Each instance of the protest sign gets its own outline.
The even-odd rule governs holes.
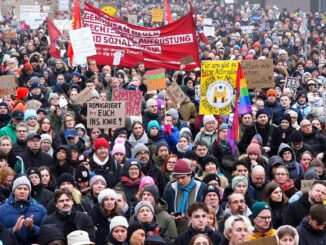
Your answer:
[[[105,13],[111,16],[115,16],[118,10],[116,9],[117,8],[111,5],[107,5],[101,8],[101,10]]]
[[[70,10],[69,1],[70,0],[59,0],[59,5],[58,10],[61,11],[68,11]]]
[[[17,37],[17,33],[13,31],[9,31],[4,33],[4,38],[9,39],[16,39]]]
[[[277,242],[276,236],[268,236],[260,238],[259,238],[241,243],[241,245],[275,245],[279,244]]]
[[[207,37],[210,36],[215,37],[215,27],[208,26],[204,26],[203,29],[203,31],[206,37],[207,35]]]
[[[128,23],[135,25],[137,25],[138,21],[137,20],[137,15],[128,15]]]
[[[241,61],[241,63],[247,84],[248,89],[265,88],[275,87],[274,80],[274,68],[272,59],[267,59],[265,60],[249,60]]]
[[[54,19],[53,22],[56,27],[60,30],[62,31],[65,30],[69,31],[72,30],[72,20],[64,20]]]
[[[156,70],[151,70],[146,72],[146,75],[147,81],[146,83],[148,92],[149,91],[154,90],[165,89],[166,87],[165,69],[154,69]]]
[[[254,32],[255,28],[255,26],[241,26],[241,30],[243,34],[252,34]]]
[[[176,104],[180,104],[185,100],[187,96],[186,95],[177,83],[173,83],[168,87],[167,91],[169,96]]]
[[[233,96],[233,92],[235,85],[238,67],[238,61],[203,61],[201,68],[201,78],[200,99],[200,103],[199,114],[204,115],[209,114],[218,115],[222,114],[227,115],[231,112],[231,107]]]
[[[86,2],[84,14],[84,27],[90,27],[92,31],[97,53],[98,54],[89,58],[96,60],[97,64],[108,65],[112,65],[115,50],[122,50],[123,54],[120,65],[124,67],[134,67],[137,62],[143,62],[146,67],[151,69],[162,68],[178,70],[180,66],[180,59],[192,54],[196,62],[190,64],[185,67],[185,70],[191,70],[199,66],[200,62],[199,60],[198,47],[195,31],[193,24],[192,12],[174,22],[173,25],[167,25],[157,28],[149,28],[132,25],[117,18],[107,15]]]
[[[213,23],[211,18],[204,18],[203,21],[203,25],[206,25],[211,26],[212,24]]]
[[[74,30],[69,31],[71,42],[74,52],[74,54],[78,54],[79,57],[88,57],[96,54],[96,50],[95,45],[93,40],[93,36],[90,28],[88,27],[84,27],[86,28],[82,28]]]
[[[311,185],[317,180],[301,180],[301,192],[303,192],[304,193],[309,191],[311,187]],[[326,180],[322,180],[322,183],[323,181],[326,185]]]
[[[163,22],[163,9],[153,9],[151,10],[152,18],[152,22]]]
[[[112,100],[115,101],[125,101],[126,110],[126,114],[124,115],[133,116],[137,116],[141,115],[141,111],[142,93],[139,91],[132,90],[114,89],[112,93]]]
[[[197,85],[193,88],[195,88],[195,97],[194,97],[196,101],[199,101],[200,99],[200,85]]]
[[[109,101],[107,102],[91,102],[87,103],[87,128],[97,128],[101,129],[125,127],[125,101]]]
[[[297,89],[299,86],[300,85],[298,80],[294,77],[291,77],[287,76],[286,79],[285,86],[286,88],[290,88],[292,94],[295,98],[297,91]]]
[[[113,63],[113,65],[117,66],[118,65],[119,65],[121,60],[122,54],[121,50],[116,50],[118,51],[115,51]]]
[[[0,96],[12,95],[16,95],[16,79],[15,75],[6,75],[4,76],[0,76]]]
[[[72,99],[72,101],[74,104],[78,104],[80,105],[85,103],[92,98],[93,94],[92,96],[92,91],[91,89],[86,87],[86,88],[79,93],[76,97]]]

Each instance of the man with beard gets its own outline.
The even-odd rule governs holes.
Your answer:
[[[0,128],[4,127],[5,126],[10,122],[11,118],[11,114],[9,110],[8,104],[6,102],[2,101],[1,103],[0,101]]]
[[[264,109],[266,110],[268,117],[272,118],[273,112],[279,110],[281,108],[280,104],[279,104],[276,99],[277,93],[278,92],[274,89],[269,89],[266,94],[266,98],[267,97],[264,103]]]
[[[302,153],[306,151],[313,152],[313,151],[312,147],[308,144],[304,143],[304,138],[301,132],[297,130],[293,130],[290,135],[289,137],[290,145],[293,150],[295,154],[296,159],[300,159]]]
[[[266,177],[265,168],[260,165],[255,165],[257,166],[253,167],[251,174],[251,185],[254,189],[255,190],[254,195],[254,199],[258,201],[262,201],[263,200],[264,188],[266,185],[266,180],[265,175]]]
[[[95,232],[91,218],[86,214],[82,212],[73,210],[73,203],[74,203],[72,195],[68,190],[64,189],[57,189],[54,195],[55,208],[55,212],[44,219],[42,223],[42,227],[48,224],[55,224],[63,233],[65,237],[70,233],[76,230],[82,230],[86,231],[89,235],[91,240],[95,242]]]
[[[299,241],[299,245],[318,244],[324,244],[326,240],[326,209],[324,205],[320,204],[316,204],[311,207],[308,216],[304,218],[304,219],[301,223],[297,228],[298,233],[300,237]]]
[[[313,183],[310,188],[309,192],[302,195],[299,200],[290,204],[289,205],[287,209],[283,220],[283,224],[291,225],[291,226],[295,227],[299,225],[302,220],[308,213],[311,206],[315,204],[322,204],[326,196],[326,184],[322,181],[317,180]]]
[[[144,129],[147,130],[148,126],[148,123],[152,120],[157,120],[160,126],[162,123],[162,119],[161,115],[159,115],[158,111],[157,100],[156,100],[152,98],[146,101],[146,108],[143,114],[142,120]]]

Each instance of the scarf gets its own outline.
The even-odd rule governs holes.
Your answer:
[[[281,188],[283,192],[285,192],[289,190],[294,187],[294,181],[292,179],[288,179],[286,182],[281,185]]]
[[[222,152],[226,152],[224,151],[228,150],[229,146],[229,143],[228,142],[224,140],[220,140],[220,147]]]
[[[182,192],[182,196],[181,199],[178,204],[177,213],[180,213],[185,214],[187,209],[189,205],[188,200],[190,192],[192,191],[196,184],[196,183],[193,177],[190,182],[187,186],[183,186],[178,183],[177,188]]]
[[[179,146],[181,145],[177,144],[176,146],[177,150],[179,153],[184,154],[192,149],[192,144],[190,144],[185,148],[184,149]]]
[[[96,155],[95,153],[93,156],[93,158],[94,162],[100,166],[104,166],[108,161],[109,157],[108,155],[107,158],[103,161],[100,160]]]
[[[141,175],[138,179],[134,180],[132,180],[127,176],[123,176],[121,177],[121,181],[123,185],[129,187],[133,187],[137,185],[139,185],[141,180],[144,175],[142,172]]]
[[[140,143],[141,144],[147,144],[148,142],[148,137],[146,133],[144,132],[140,138],[138,139],[137,140],[134,136],[134,134],[131,134],[129,138],[129,143],[131,144],[132,148],[134,148],[136,144]]]

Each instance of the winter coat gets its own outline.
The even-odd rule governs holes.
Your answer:
[[[202,128],[198,134],[196,136],[194,140],[194,144],[195,143],[201,140],[205,141],[208,145],[211,145],[217,138],[217,134],[215,129],[212,133],[213,134],[208,133],[210,134],[206,133],[206,132],[204,128]]]
[[[55,224],[63,233],[65,237],[71,232],[77,230],[82,230],[87,232],[91,241],[95,241],[95,232],[91,218],[86,214],[82,212],[78,211],[73,211],[69,214],[70,215],[61,213],[57,210],[52,214],[48,216],[43,220],[42,225],[43,226],[47,224]]]
[[[281,109],[281,107],[280,103],[276,101],[273,105],[270,105],[267,101],[267,99],[264,103],[264,109],[266,112],[269,118],[271,118],[273,114],[273,112],[274,112]]]
[[[305,143],[304,143],[302,147],[299,149],[292,148],[295,154],[296,158],[296,159],[300,159],[301,156],[303,152],[308,151],[312,153],[313,153],[313,150],[311,146]]]
[[[15,126],[14,126],[12,121],[8,121],[10,122],[4,127],[0,129],[0,139],[3,136],[7,136],[11,138],[12,142],[12,143],[16,143],[17,139],[16,134],[16,130]]]
[[[12,150],[16,155],[21,156],[27,149],[27,144],[26,140],[25,142],[23,142],[18,139],[17,139],[16,143],[13,144],[13,146]]]
[[[310,112],[312,108],[310,104],[308,103],[307,103],[303,105],[301,105],[297,102],[291,107],[299,110],[300,110],[301,114],[304,120],[305,119],[306,119],[307,116]]]
[[[25,170],[31,167],[52,166],[54,163],[54,162],[52,158],[49,154],[45,153],[40,149],[35,153],[33,152],[29,149],[27,149],[27,151],[21,155],[21,158],[24,159]]]
[[[326,228],[325,226],[323,232],[317,232],[314,230],[312,228],[309,224],[308,219],[306,216],[297,228],[296,227],[299,237],[299,245],[325,245],[326,243]]]
[[[12,231],[10,231],[1,224],[0,225],[0,242],[4,245],[19,245],[17,240],[15,236]]]
[[[195,104],[190,101],[191,100],[187,98],[184,102],[181,103],[180,108],[179,110],[183,120],[186,122],[190,121],[189,122],[190,124],[194,124],[195,119],[197,115],[197,112]]]
[[[164,127],[163,125],[161,129],[163,133],[162,134],[164,139],[168,144],[169,152],[171,152],[174,147],[175,147],[178,142],[179,138],[179,132],[178,128],[174,126],[170,128],[172,132],[171,135],[168,135],[168,134],[164,132]]]
[[[273,120],[272,122],[277,125],[279,125],[281,121],[282,116],[286,113],[284,112],[288,109],[284,109],[282,106],[281,108],[275,111],[274,110],[273,116]],[[300,123],[303,118],[301,113],[300,110],[296,109],[297,108],[289,107],[291,108],[287,108],[292,110],[296,112],[297,112],[298,116],[298,123]]]
[[[202,232],[200,232],[196,230],[191,226],[177,238],[174,244],[177,245],[189,245],[190,243],[191,238],[196,235],[202,233],[207,235],[212,242],[212,244],[216,245],[220,244],[222,240],[222,236],[221,233],[215,231],[211,228],[207,226],[206,226],[204,231]]]
[[[129,181],[125,182],[121,181],[115,186],[119,188],[125,193],[127,202],[129,205],[130,206],[136,206],[138,200],[136,196],[137,192],[138,194],[138,188],[141,180],[141,176],[138,180],[133,182],[134,183],[129,183]],[[123,178],[123,177],[124,176],[120,177]]]
[[[151,176],[153,179],[159,190],[160,195],[162,195],[164,191],[165,185],[165,179],[161,169],[157,167],[153,161],[151,160],[149,160],[145,166],[142,163],[141,170],[145,176]]]
[[[68,146],[64,145],[61,145],[55,150],[53,154],[53,158],[55,162],[54,165],[50,166],[50,170],[51,174],[55,179],[56,181],[60,176],[60,175],[64,173],[68,173],[74,176],[74,169],[71,165],[71,152]],[[66,153],[66,161],[62,165],[58,162],[57,157],[57,153],[63,149]]]
[[[263,233],[256,231],[255,231],[246,239],[249,241],[254,240],[259,238],[268,237],[275,236],[276,234],[276,230],[272,228]]]
[[[5,204],[0,206],[0,220],[0,224],[2,224],[8,229],[12,229],[15,225],[20,215],[24,215],[25,217],[29,217],[33,215],[34,226],[32,232],[23,226],[20,230],[15,233],[15,235],[20,245],[27,245],[31,244],[36,243],[38,238],[40,229],[40,225],[42,221],[46,216],[46,209],[42,205],[38,204],[35,200],[30,197],[26,202],[16,202],[14,198],[13,193],[11,193]]]
[[[42,183],[41,183],[37,186],[32,186],[32,189],[31,193],[32,197],[33,198],[39,203],[45,207],[47,207],[50,202],[52,199],[54,195],[54,193],[43,187]]]
[[[108,219],[103,216],[100,209],[100,204],[96,204],[93,208],[91,212],[91,218],[95,227],[96,227],[95,240],[96,245],[103,245],[105,244],[105,240],[107,236],[110,232],[110,227],[109,229],[111,219]]]
[[[311,146],[313,151],[313,154],[317,155],[319,153],[323,152],[325,157],[326,153],[326,138],[315,128],[313,128],[311,133],[309,134],[305,134],[302,132],[304,139],[304,143]]]
[[[271,151],[270,155],[274,155],[277,154],[278,149],[281,143],[285,143],[290,144],[289,137],[293,130],[296,130],[291,126],[286,130],[284,130],[280,127],[275,128],[273,131],[271,142]],[[284,133],[285,133],[285,137],[283,140],[282,135]]]
[[[308,215],[311,205],[311,204],[308,199],[308,193],[304,193],[299,200],[293,203],[289,204],[287,209],[283,218],[283,224],[286,225],[290,225],[294,227],[297,227],[305,216]]]
[[[9,112],[6,114],[0,114],[0,129],[4,127],[10,122],[11,118],[11,113]]]
[[[272,210],[272,220],[273,228],[276,229],[282,226],[282,221],[285,214],[286,210],[288,206],[288,203],[276,202],[271,202],[269,203]]]

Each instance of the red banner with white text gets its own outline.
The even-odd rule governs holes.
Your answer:
[[[98,64],[107,65],[116,65],[128,67],[134,67],[137,62],[144,62],[146,68],[162,68],[180,70],[180,60],[188,56],[192,55],[195,61],[186,65],[185,70],[190,70],[200,66],[197,43],[192,13],[191,13],[172,23],[159,28],[146,28],[129,24],[121,20],[105,14],[100,10],[85,2],[84,21],[84,27],[90,27],[92,31],[93,37],[95,43],[97,55],[87,58],[95,59]]]

